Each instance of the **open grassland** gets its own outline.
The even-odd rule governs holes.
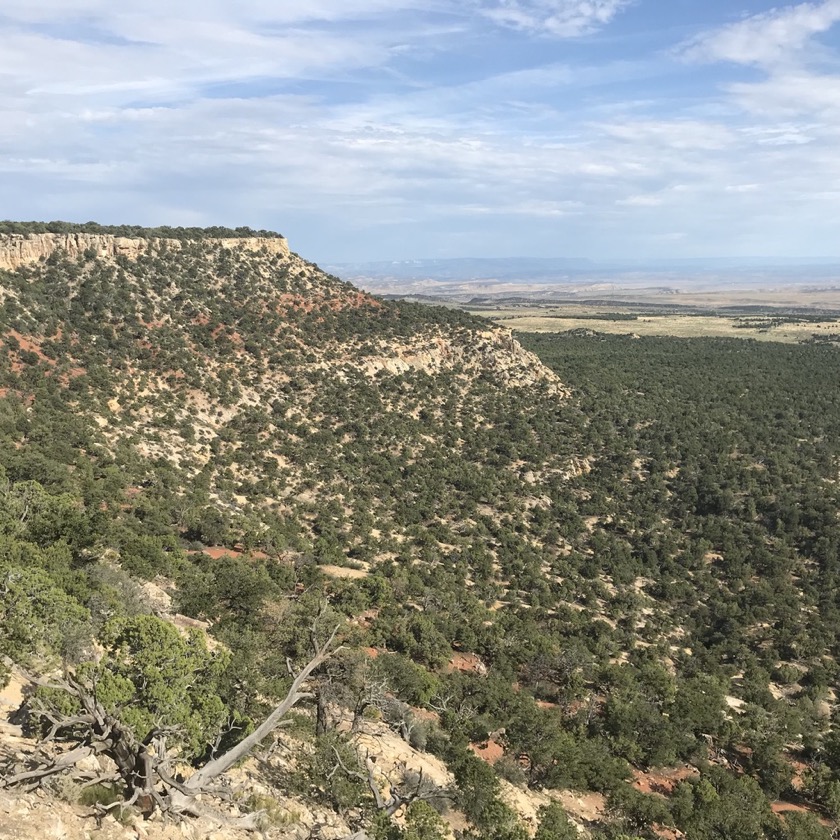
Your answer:
[[[579,304],[552,304],[489,308],[472,311],[476,314],[489,318],[503,326],[522,332],[559,333],[583,329],[600,333],[645,336],[703,337],[729,337],[788,343],[819,342],[840,342],[840,317],[837,313],[803,314],[775,310],[768,311],[710,312],[651,311],[641,307],[606,306]]]

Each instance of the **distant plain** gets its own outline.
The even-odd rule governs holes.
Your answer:
[[[814,342],[840,344],[840,262],[767,265],[721,261],[686,261],[660,266],[602,266],[590,261],[486,258],[482,259],[427,260],[335,266],[335,271],[367,291],[386,297],[461,308],[519,332],[561,333],[576,330],[640,336],[721,337],[789,343]]]
[[[560,333],[575,330],[590,330],[598,333],[646,336],[702,337],[722,337],[793,343],[811,341],[840,343],[840,313],[803,314],[800,310],[776,306],[758,311],[741,309],[722,311],[712,309],[705,311],[691,309],[656,311],[641,304],[631,306],[619,304],[552,304],[511,306],[502,304],[491,307],[464,307],[474,314],[490,319],[507,328],[524,332]]]

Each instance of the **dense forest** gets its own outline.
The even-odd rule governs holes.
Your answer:
[[[293,682],[337,627],[336,643],[312,674],[282,739],[264,739],[258,750],[277,796],[242,799],[237,806],[291,831],[285,801],[315,802],[373,838],[438,840],[453,813],[463,837],[523,840],[529,832],[507,796],[511,786],[545,796],[535,835],[542,840],[588,836],[610,838],[828,838],[840,816],[840,737],[834,726],[838,649],[840,392],[836,349],[734,340],[519,335],[534,357],[484,322],[454,310],[375,300],[293,256],[238,252],[197,241],[172,254],[164,248],[133,260],[54,257],[2,276],[0,379],[0,651],[7,665],[52,677],[29,698],[31,732],[51,739],[29,762],[5,754],[5,784],[39,785],[103,809],[128,800],[126,775],[59,786],[49,768],[56,739],[67,751],[90,741],[90,701],[133,742],[182,768],[167,789],[177,792],[252,733],[295,687]],[[373,724],[388,727],[416,752],[438,757],[452,778],[445,788],[404,772],[386,802],[369,782],[358,734]],[[595,793],[603,803],[601,817],[585,826],[554,795],[563,789]],[[181,634],[148,596],[147,581],[169,594],[173,611],[208,629]],[[639,783],[663,768],[679,771],[664,795]],[[499,753],[491,763],[480,756],[491,743]],[[781,802],[801,808],[778,817]]]

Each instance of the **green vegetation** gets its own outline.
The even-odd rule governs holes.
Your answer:
[[[148,239],[155,238],[198,241],[211,238],[282,238],[281,234],[264,230],[254,230],[248,227],[239,227],[234,229],[218,226],[204,228],[163,226],[151,228],[134,225],[102,225],[94,222],[76,223],[62,221],[42,222],[18,222],[6,220],[0,222],[0,234],[20,234],[24,235],[49,233],[60,234],[73,234],[77,233]]]
[[[99,701],[141,742],[165,732],[179,760],[200,769],[249,733],[289,689],[290,673],[311,657],[310,627],[326,605],[347,646],[313,675],[311,714],[292,718],[296,761],[271,773],[278,788],[332,809],[376,836],[439,839],[445,802],[466,814],[474,837],[524,837],[524,829],[503,797],[504,780],[536,791],[569,788],[603,795],[606,817],[593,836],[653,838],[662,826],[677,827],[691,840],[822,837],[824,828],[810,815],[777,819],[769,803],[781,797],[810,807],[826,820],[840,817],[840,747],[832,713],[840,642],[839,358],[832,347],[765,344],[736,340],[524,335],[519,338],[573,390],[568,397],[503,335],[490,342],[486,323],[454,310],[375,301],[297,258],[232,251],[197,241],[175,253],[160,250],[132,261],[57,257],[0,278],[8,293],[0,317],[0,654],[41,673],[63,666],[100,692]],[[375,796],[354,733],[372,721],[446,762],[457,789],[429,791],[409,775],[394,782],[390,804]],[[210,624],[210,637],[178,634],[140,587],[153,579],[174,599],[169,609]],[[632,775],[687,764],[694,768],[668,797],[636,791]],[[540,815],[539,840],[576,836],[565,812],[553,804]],[[494,768],[469,748],[492,740],[506,753]],[[72,716],[79,708],[42,688],[38,702]],[[392,807],[409,811],[404,829],[390,822]]]

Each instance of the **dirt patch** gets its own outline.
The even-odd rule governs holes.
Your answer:
[[[745,704],[746,705],[744,701],[734,696],[728,695],[724,699],[727,706],[734,712],[742,715]]]
[[[607,810],[606,800],[603,795],[595,793],[581,793],[574,791],[563,791],[556,797],[564,808],[571,816],[586,822],[598,822],[602,820]]]
[[[440,713],[433,711],[421,707],[413,706],[412,705],[411,710],[416,719],[429,722],[440,723]]]
[[[8,720],[9,715],[19,709],[24,699],[24,691],[28,684],[17,673],[12,673],[9,682],[6,687],[0,690],[0,722],[4,723]]]
[[[176,613],[172,615],[168,616],[168,620],[177,628],[182,631],[187,632],[191,630],[197,630],[206,634],[211,626],[210,622],[197,619],[181,614]]]
[[[655,824],[651,827],[656,836],[664,840],[680,840],[686,836],[677,829],[673,828],[662,827]]]
[[[205,555],[213,559],[218,559],[227,556],[236,558],[242,556],[244,552],[220,546],[212,546],[203,548],[200,553]]]
[[[222,546],[209,546],[196,553],[205,555],[213,559],[219,559],[226,556],[236,558],[247,556],[258,559],[268,559],[268,555],[263,552],[257,551],[247,552],[240,548],[229,548]]]
[[[434,784],[443,787],[449,787],[453,782],[452,775],[441,760],[430,754],[415,750],[400,737],[384,724],[372,722],[365,722],[363,731],[358,734],[355,739],[356,746],[361,756],[375,757],[377,770],[381,775],[383,783],[397,781],[407,769],[423,773],[425,778]]]
[[[810,810],[807,807],[787,802],[777,801],[772,803],[771,804],[771,809],[775,814],[796,813],[806,813]]]
[[[646,771],[634,769],[632,786],[644,794],[657,794],[663,796],[670,796],[679,783],[687,779],[696,778],[700,775],[696,768],[688,766]]]
[[[247,840],[255,835],[230,829],[219,829],[216,823],[202,819],[180,824],[145,821],[135,816],[124,826],[112,816],[106,816],[98,826],[89,808],[67,804],[38,792],[16,795],[0,790],[0,839],[5,840],[104,840],[214,840]],[[277,838],[291,836],[287,830],[273,829],[265,835]]]
[[[478,757],[489,764],[493,765],[504,756],[504,748],[498,743],[492,739],[482,743],[472,743],[469,745],[472,752]]]
[[[362,569],[355,569],[347,567],[343,567],[332,565],[323,565],[319,567],[323,573],[331,577],[341,579],[362,579],[369,576],[369,571]]]
[[[487,667],[477,654],[465,653],[454,653],[447,666],[447,672],[459,671],[463,672],[476,673],[483,676],[487,674]]]
[[[379,616],[379,609],[370,609],[365,611],[358,613],[352,621],[359,626],[366,628],[370,627],[374,620]]]
[[[812,813],[816,815],[823,826],[832,827],[832,823],[820,815],[816,809],[805,805],[780,800],[771,803],[771,809],[774,814],[783,818],[788,814],[795,813]]]

